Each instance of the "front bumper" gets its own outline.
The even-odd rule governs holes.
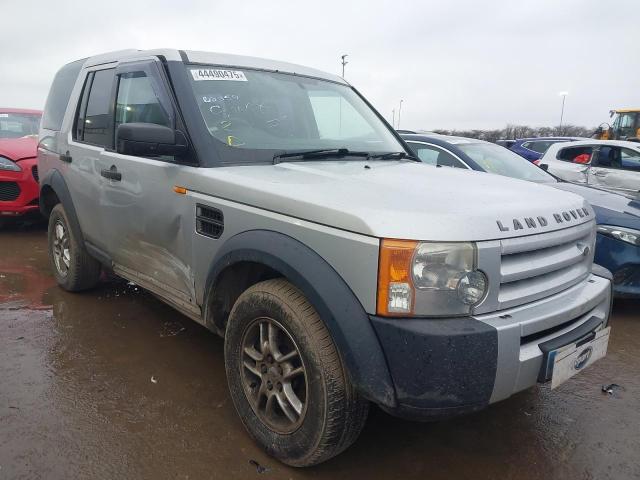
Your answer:
[[[537,384],[543,365],[543,353],[538,345],[580,328],[584,323],[607,325],[611,303],[611,284],[609,280],[592,274],[587,280],[553,296],[507,310],[474,317],[443,319],[386,319],[378,317],[371,318],[385,353],[396,391],[397,407],[387,411],[402,417],[414,419],[431,419],[475,411]]]
[[[18,164],[21,168],[21,171],[12,171],[0,170],[0,182],[6,186],[5,193],[11,193],[17,188],[17,195],[6,195],[0,199],[0,217],[10,217],[21,216],[39,210],[38,200],[39,194],[39,185],[36,179],[37,171],[37,160],[34,158],[19,161]]]
[[[613,287],[614,295],[618,297],[640,297],[640,247],[598,233],[594,262],[608,269],[613,274]]]

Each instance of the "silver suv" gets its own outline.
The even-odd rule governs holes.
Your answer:
[[[250,435],[269,453],[292,466],[319,464],[348,447],[362,430],[371,401],[394,415],[427,420],[474,411],[543,381],[556,386],[606,354],[611,293],[607,272],[593,272],[594,213],[581,197],[547,187],[487,174],[432,167],[416,162],[402,140],[354,88],[339,77],[300,66],[249,57],[169,50],[144,51],[128,50],[80,60],[64,66],[54,79],[43,117],[38,154],[42,210],[49,218],[49,254],[57,283],[69,292],[93,288],[104,268],[149,290],[174,308],[224,337],[227,378],[233,402]]]

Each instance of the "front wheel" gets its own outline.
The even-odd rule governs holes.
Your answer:
[[[101,273],[101,266],[99,262],[89,255],[74,234],[69,225],[68,218],[62,204],[57,204],[50,213],[48,228],[48,245],[50,262],[56,280],[59,286],[68,291],[79,291],[91,288],[97,284]]]
[[[251,287],[240,296],[230,314],[225,337],[225,366],[232,399],[240,417],[251,436],[271,455],[292,466],[308,466],[320,463],[340,453],[355,441],[365,423],[369,404],[358,395],[348,378],[330,334],[319,316],[300,291],[284,279],[275,279],[262,282]]]

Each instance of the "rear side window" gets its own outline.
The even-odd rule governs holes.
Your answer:
[[[45,129],[60,131],[64,116],[75,82],[86,59],[82,59],[65,65],[55,76],[46,102],[41,126]]]
[[[114,69],[107,69],[90,73],[86,79],[81,102],[76,123],[75,136],[77,140],[107,148],[113,148],[113,97]]]
[[[456,168],[467,168],[464,164],[455,158],[454,156],[447,152],[438,148],[423,144],[412,142],[407,142],[422,162],[430,165],[439,166],[444,166]]]
[[[559,142],[557,141],[534,141],[523,144],[524,147],[537,153],[544,154],[552,144]]]
[[[558,159],[563,161],[581,164],[586,164],[590,163],[592,156],[594,152],[594,147],[588,146],[580,146],[576,147],[570,147],[562,149],[558,152],[557,157]]]

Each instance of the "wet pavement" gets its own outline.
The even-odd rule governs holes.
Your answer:
[[[547,386],[534,388],[474,415],[430,424],[403,422],[374,408],[360,440],[342,455],[322,465],[302,470],[285,467],[262,453],[247,436],[229,400],[224,372],[222,340],[133,285],[107,278],[98,289],[74,295],[57,288],[49,270],[44,226],[0,229],[0,479],[136,478],[219,479],[253,478],[296,479],[400,478],[404,479],[503,478],[640,479],[640,302],[616,301],[608,356],[552,393]],[[618,384],[610,395],[601,391],[602,384]]]

